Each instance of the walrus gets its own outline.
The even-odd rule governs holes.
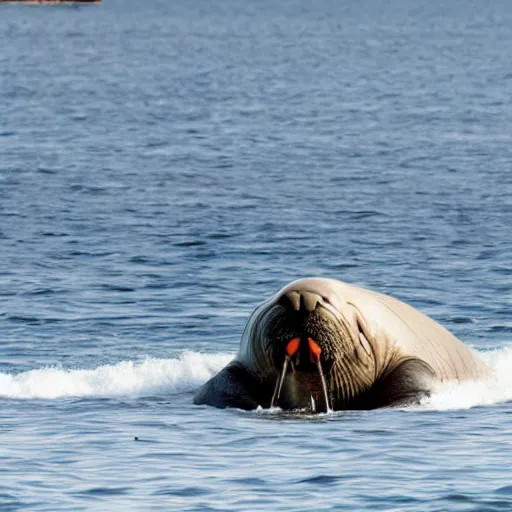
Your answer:
[[[313,413],[353,409],[358,410],[411,404],[430,394],[439,382],[479,379],[490,375],[490,371],[470,349],[437,322],[410,306],[390,296],[354,286],[334,279],[322,278],[305,278],[290,283],[255,309],[250,317],[243,332],[237,357],[216,375],[197,390],[194,396],[194,404],[206,404],[220,408],[233,407],[248,410],[278,406],[283,409],[304,409]]]

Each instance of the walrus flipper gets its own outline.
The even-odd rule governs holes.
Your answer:
[[[251,379],[244,367],[236,362],[232,362],[197,390],[194,396],[194,404],[199,405],[203,404],[221,408],[231,407],[246,410],[252,410],[257,408],[259,404],[249,392]]]
[[[422,398],[429,396],[432,390],[434,383],[437,379],[433,370],[428,364],[418,359],[413,358],[403,362],[392,371],[375,382],[368,395],[364,397],[365,408],[374,409],[372,408],[404,406],[419,403]]]

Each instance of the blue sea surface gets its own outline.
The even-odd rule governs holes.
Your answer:
[[[234,1],[105,0],[99,5],[63,6],[0,4],[0,510],[48,511],[427,511],[512,511],[512,2],[467,0],[416,2],[405,0]],[[398,297],[433,317],[476,350],[494,371],[491,381],[447,388],[419,407],[308,416],[272,411],[221,410],[192,404],[193,391],[235,356],[243,326],[256,305],[293,279],[313,275],[333,277]]]

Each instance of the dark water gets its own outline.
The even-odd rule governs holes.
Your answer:
[[[405,0],[253,2],[106,0],[98,7],[0,5],[0,507],[4,510],[223,510],[512,511],[512,382],[509,375],[512,362],[512,66],[512,3],[504,1],[409,2]],[[495,371],[494,383],[465,385],[441,394],[419,409],[346,413],[313,419],[265,412],[222,411],[191,405],[192,392],[235,354],[243,324],[255,305],[291,280],[308,275],[331,276],[397,296],[426,312],[479,351]]]

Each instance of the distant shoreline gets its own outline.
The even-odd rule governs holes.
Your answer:
[[[63,4],[80,3],[97,4],[101,3],[101,0],[0,0],[0,3],[13,3],[36,4]]]

